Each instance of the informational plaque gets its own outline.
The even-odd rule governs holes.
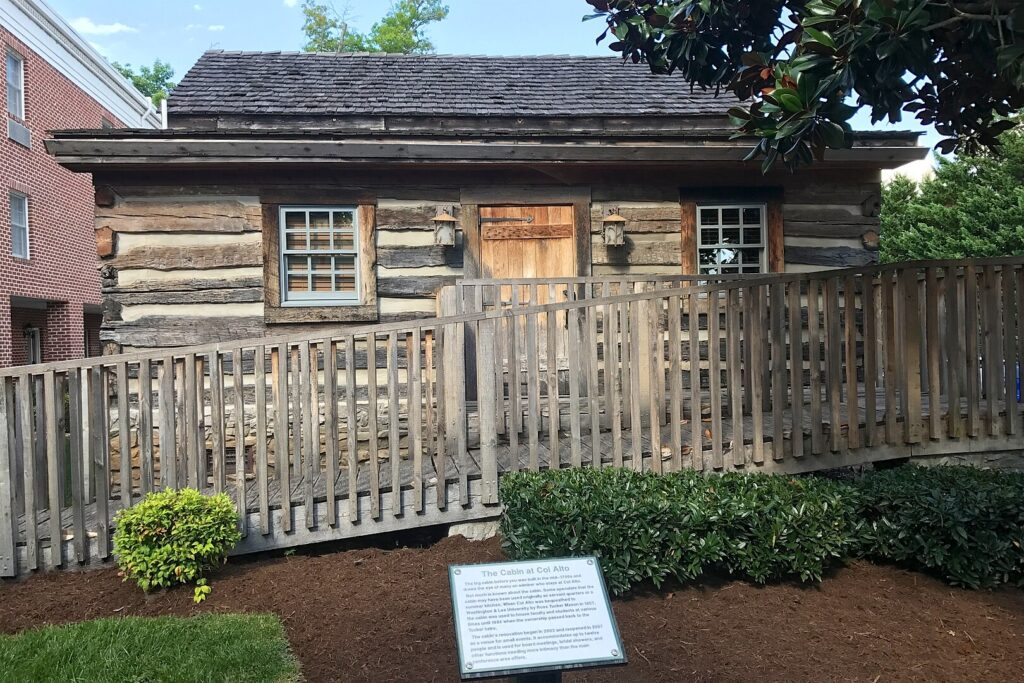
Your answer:
[[[460,669],[463,680],[580,668],[624,664],[626,659],[598,560],[594,557],[582,557],[449,566],[449,574]]]

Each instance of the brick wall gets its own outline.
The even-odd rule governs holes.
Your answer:
[[[47,333],[43,337],[44,361],[82,357],[85,352],[84,305],[100,305],[100,281],[95,246],[91,176],[62,169],[43,149],[47,130],[72,128],[99,128],[104,118],[120,127],[121,122],[5,29],[0,26],[0,52],[12,49],[25,59],[25,125],[32,131],[30,150],[9,139],[5,120],[0,131],[0,278],[0,368],[17,362],[24,346],[22,333],[12,321],[11,296],[51,301],[45,312]],[[29,195],[30,260],[12,258],[9,193],[15,191]],[[6,83],[6,58],[0,60],[0,83]]]
[[[85,333],[85,350],[86,356],[91,357],[99,356],[103,354],[103,345],[100,338],[100,334],[103,318],[102,313],[86,313],[84,317]]]
[[[25,329],[29,327],[37,328],[40,332],[41,345],[45,352],[45,346],[49,337],[49,333],[47,329],[47,310],[20,308],[16,307],[11,309],[11,331],[10,340],[12,344],[12,365],[20,365],[28,362]]]

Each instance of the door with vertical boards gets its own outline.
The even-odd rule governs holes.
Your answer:
[[[481,277],[493,279],[545,278],[569,278],[577,275],[575,226],[572,205],[519,205],[515,206],[481,206],[479,210],[481,242],[480,266]],[[570,288],[564,283],[556,286],[519,287],[518,298],[520,304],[543,304],[552,301],[565,301]],[[512,287],[502,287],[500,294],[505,303],[511,301]]]
[[[480,231],[480,274],[482,278],[499,279],[543,278],[569,278],[577,276],[576,232],[573,205],[494,205],[479,207]],[[565,351],[567,347],[566,313],[560,312],[552,317],[556,334],[548,334],[546,315],[537,316],[536,341],[543,373],[547,371],[550,358],[553,362],[552,371],[565,365]],[[572,288],[564,283],[550,286],[518,287],[517,299],[520,306],[566,301]],[[504,285],[498,292],[503,302],[512,302],[513,287]],[[512,357],[520,357],[524,347],[515,351],[505,348],[499,350],[508,362]],[[527,332],[525,319],[519,318],[517,326],[519,339],[524,339]],[[554,341],[555,348],[548,352],[549,340]]]
[[[481,278],[545,278],[572,277],[577,275],[573,207],[556,205],[538,206],[481,206],[479,210],[481,235]]]

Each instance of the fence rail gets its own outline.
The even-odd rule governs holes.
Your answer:
[[[110,552],[112,515],[154,489],[187,486],[233,495],[241,515],[244,550],[255,550],[493,515],[500,473],[522,469],[619,466],[663,472],[680,469],[806,471],[926,452],[1023,447],[1019,369],[1024,365],[1024,258],[926,262],[812,273],[735,277],[582,278],[554,281],[467,281],[441,295],[450,316],[310,334],[280,336],[149,353],[143,352],[0,370],[0,575],[106,559]]]

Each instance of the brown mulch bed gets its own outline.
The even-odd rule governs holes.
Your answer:
[[[631,663],[624,668],[573,673],[564,677],[570,681],[1017,681],[1024,666],[1024,591],[1009,589],[991,592],[959,590],[919,574],[857,561],[814,587],[780,584],[760,588],[739,581],[672,589],[615,600],[615,611]],[[190,615],[195,613],[273,611],[281,617],[307,680],[458,681],[446,568],[448,564],[490,561],[503,557],[497,540],[474,544],[461,538],[447,539],[423,549],[364,549],[314,556],[301,555],[232,563],[212,579],[214,590],[206,605],[193,606],[191,589],[177,589],[147,597],[131,584],[122,583],[113,569],[74,573],[51,573],[0,586],[0,630],[9,634],[37,626],[119,615]]]

